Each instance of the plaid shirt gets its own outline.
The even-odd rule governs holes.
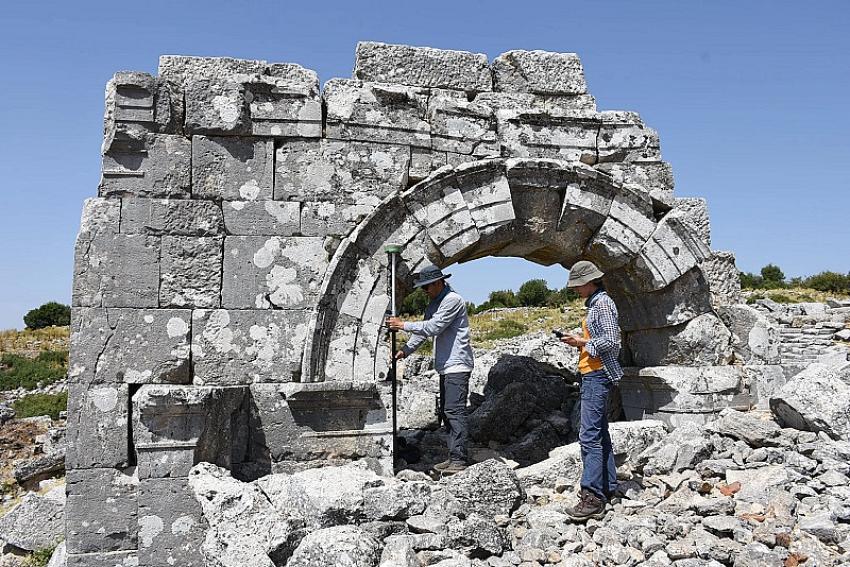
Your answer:
[[[618,311],[614,302],[604,290],[600,289],[588,298],[585,303],[587,310],[587,325],[590,338],[584,348],[591,357],[601,358],[605,372],[613,382],[617,382],[623,377],[623,371],[618,359],[621,346],[621,331],[618,324]]]

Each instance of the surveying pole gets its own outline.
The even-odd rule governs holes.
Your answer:
[[[391,329],[391,364],[390,375],[391,379],[392,419],[392,426],[393,434],[392,441],[393,459],[398,459],[397,449],[398,447],[397,436],[397,361],[396,357],[397,347],[397,332]],[[402,246],[393,244],[389,244],[384,247],[388,257],[389,268],[387,285],[390,298],[390,315],[395,318],[398,314],[397,309],[396,286],[396,272],[398,257],[402,250]]]

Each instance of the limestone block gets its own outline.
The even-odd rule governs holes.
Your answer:
[[[352,142],[322,139],[317,141],[290,141],[284,143],[277,149],[274,200],[329,201],[352,203],[377,203],[394,191],[403,190],[407,184],[407,174],[410,161],[410,148],[406,146]]]
[[[675,204],[674,209],[667,214],[672,215],[680,219],[685,226],[686,226],[704,242],[706,246],[710,248],[711,244],[711,234],[710,223],[706,199],[702,198],[677,198],[674,202]]]
[[[639,330],[628,333],[626,342],[636,366],[674,365],[690,365],[699,366],[728,364],[732,361],[731,333],[717,316],[712,313],[705,313],[686,323],[660,329]]]
[[[778,364],[758,365],[748,364],[744,368],[750,382],[754,386],[756,397],[756,407],[761,410],[769,410],[769,400],[794,376],[800,372],[806,367],[806,363],[798,363],[796,364]]]
[[[127,234],[137,234],[160,235],[164,234],[190,236],[212,236],[224,233],[224,227],[221,208],[216,202],[197,200],[169,199],[150,199],[135,198],[121,200],[121,232]]]
[[[660,142],[658,133],[654,130],[645,126],[637,113],[617,111],[606,111],[598,114],[601,121],[598,134],[597,161],[602,162],[616,161],[621,162],[655,160],[660,159]]]
[[[63,485],[51,490],[44,495],[30,492],[25,494],[22,499],[3,515],[0,519],[0,538],[4,543],[30,552],[52,548],[64,538],[64,525],[65,493]]]
[[[366,81],[406,84],[416,86],[455,89],[467,91],[490,91],[492,87],[492,79],[486,55],[467,52],[373,42],[359,42],[357,47],[354,77]]]
[[[253,130],[250,118],[250,112],[246,87],[240,76],[229,76],[186,79],[184,85],[186,111],[184,129],[187,134],[194,135],[199,134],[233,136],[250,136]]]
[[[353,230],[356,225],[375,209],[375,205],[367,204],[341,204],[325,201],[318,202],[302,202],[301,207],[301,235],[306,236],[346,236]]]
[[[190,381],[189,360],[190,310],[156,309],[145,310],[124,309],[75,308],[72,312],[70,344],[70,363],[68,378],[71,383],[106,385],[153,383],[186,383]]]
[[[84,470],[68,470],[66,477],[66,546],[69,554],[106,552],[133,550],[137,548],[137,498],[138,480],[133,469],[120,470],[111,468],[96,468]]]
[[[130,195],[142,197],[155,197],[188,198],[191,184],[191,142],[180,135],[148,134],[142,140],[129,143],[114,143],[104,152],[102,160],[102,175],[99,190],[99,196],[122,195]]]
[[[91,239],[79,239],[76,244],[72,300],[73,306],[88,307],[154,307],[158,306],[159,238],[142,235],[111,235],[107,233],[101,233]]]
[[[500,55],[492,63],[494,78],[494,90],[509,92],[524,92],[540,94],[569,95],[578,95],[585,94],[587,90],[582,64],[576,53],[559,53],[540,51],[511,50]]]
[[[96,385],[70,384],[68,390],[68,406],[66,468],[124,467],[129,463],[128,446],[129,425],[128,416],[128,385]]]
[[[646,194],[630,186],[624,186],[619,193],[614,196],[606,219],[588,244],[586,250],[586,258],[601,266],[606,266],[608,270],[622,266],[638,254],[644,245],[656,229],[650,198]]]
[[[298,202],[264,201],[226,201],[221,204],[224,215],[224,224],[229,235],[257,236],[291,236],[301,231],[301,204]]]
[[[218,307],[220,303],[222,269],[223,237],[162,236],[159,300],[162,307],[194,307],[203,308]]]
[[[492,108],[488,105],[468,101],[464,94],[456,91],[432,91],[427,103],[427,117],[431,130],[432,150],[443,151],[482,156],[498,156],[500,152],[495,129],[496,121]]]
[[[197,310],[193,312],[193,324],[192,351],[195,383],[211,385],[244,384],[255,382],[286,382],[294,379],[293,372],[299,369],[307,328],[307,312],[299,310],[223,310]]]
[[[247,441],[245,434],[248,414],[240,411],[245,395],[245,388],[227,388],[171,385],[144,385],[133,395],[133,442],[138,455],[138,478],[178,478],[187,476],[192,466],[203,461],[228,467],[243,460]]]
[[[502,226],[510,223],[515,219],[515,215],[511,191],[506,174],[505,168],[501,160],[489,160],[455,166],[455,181],[462,193],[471,217],[474,221],[478,230],[482,234],[490,233]]]
[[[272,64],[267,70],[270,75],[254,76],[246,85],[249,95],[249,111],[253,136],[313,138],[322,137],[322,106],[319,94],[319,83],[317,74],[296,64],[288,63]]]
[[[329,253],[325,248],[324,239],[316,237],[276,237],[232,236],[225,239],[224,267],[224,278],[222,292],[222,306],[226,308],[264,308],[300,309],[314,305],[329,259]]]
[[[726,407],[744,411],[752,407],[754,400],[750,393],[750,384],[745,370],[739,366],[710,366],[696,367],[674,366],[659,366],[661,367],[628,368],[620,384],[624,412],[628,420],[643,419],[658,419],[674,427],[689,422],[703,424]]]
[[[500,110],[496,112],[498,127],[499,139],[504,152],[511,157],[549,158],[593,164],[597,162],[597,141],[599,129],[599,121],[591,114],[579,110],[562,115],[554,115],[541,110],[530,110]]]
[[[76,554],[68,554],[66,567],[139,567],[138,553],[134,550],[129,551],[98,553]]]
[[[77,241],[91,241],[102,235],[115,235],[119,231],[121,208],[121,201],[117,199],[95,198],[89,198],[85,200],[82,212],[80,229],[77,237]]]
[[[249,201],[271,199],[274,179],[274,150],[272,141],[250,138],[192,136],[192,164],[193,196],[199,198]]]
[[[167,78],[179,83],[200,79],[211,78],[221,78],[241,74],[261,74],[268,68],[268,62],[260,60],[249,60],[224,57],[203,57],[164,55],[159,57],[158,74],[161,78]]]
[[[824,364],[814,363],[792,378],[777,392],[770,399],[770,408],[781,425],[804,431],[824,432],[833,439],[850,441],[850,387],[834,369]]]
[[[648,161],[635,161],[622,163],[618,162],[609,162],[601,163],[596,166],[599,170],[610,174],[614,181],[620,184],[629,184],[639,186],[649,193],[657,192],[664,195],[671,194],[674,188],[674,178],[672,168],[668,162],[654,160]]]
[[[780,361],[779,342],[779,330],[776,324],[755,309],[745,304],[737,304],[729,306],[719,306],[716,310],[718,315],[733,334],[732,344],[736,360],[744,364],[776,364]]]
[[[426,147],[431,147],[430,126],[426,120],[429,90],[422,88],[410,87],[394,84],[379,84],[343,79],[332,79],[325,84],[323,95],[326,108],[326,136],[335,139],[404,144]]]
[[[178,85],[166,79],[158,79],[146,73],[136,72],[117,72],[106,85],[105,113],[104,120],[105,125],[104,148],[109,148],[115,139],[137,138],[145,132],[154,132],[175,134],[182,132],[184,113],[184,107],[182,91]]]
[[[189,486],[187,478],[149,478],[140,480],[138,488],[138,546],[139,560],[142,565],[174,565],[203,567],[204,563],[200,551],[205,535],[207,524],[203,517],[201,508]]]
[[[431,149],[419,147],[410,147],[411,159],[409,169],[409,182],[417,182],[424,179],[440,168],[447,165],[447,153],[443,151],[438,151]],[[468,159],[474,159],[470,156],[463,156]]]
[[[709,285],[712,303],[716,305],[730,305],[742,302],[739,274],[733,253],[726,251],[715,251],[699,265],[703,272]]]

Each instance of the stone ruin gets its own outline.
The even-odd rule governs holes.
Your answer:
[[[674,197],[671,166],[661,159],[659,136],[633,112],[597,110],[576,54],[510,50],[491,62],[482,54],[366,42],[358,45],[353,79],[330,79],[321,90],[317,73],[296,64],[221,58],[162,56],[157,74],[118,72],[107,85],[102,177],[97,197],[86,200],[76,246],[69,397],[66,510],[68,565],[199,566],[204,527],[200,508],[187,486],[190,467],[204,461],[228,468],[240,479],[360,459],[385,473],[392,473],[388,342],[381,324],[388,307],[386,243],[404,245],[397,288],[404,297],[411,274],[428,261],[442,267],[488,256],[512,256],[568,268],[578,259],[594,260],[607,274],[605,284],[619,306],[628,374],[621,385],[627,418],[652,417],[673,425],[701,421],[727,407],[744,409],[759,405],[785,380],[773,330],[759,313],[741,304],[733,254],[713,251],[705,200]]]

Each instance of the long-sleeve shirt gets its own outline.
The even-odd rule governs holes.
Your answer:
[[[402,350],[406,356],[412,353],[429,337],[435,337],[434,352],[435,368],[440,375],[449,372],[471,372],[474,365],[474,358],[470,342],[470,330],[465,301],[446,284],[444,290],[428,304],[425,311],[424,320],[420,322],[404,322],[404,330],[412,335]]]
[[[621,347],[621,332],[618,322],[618,311],[614,302],[604,290],[600,289],[588,298],[585,303],[587,310],[587,326],[590,337],[584,348],[591,357],[601,359],[606,373],[612,381],[617,382],[623,377],[623,371],[618,359]]]

